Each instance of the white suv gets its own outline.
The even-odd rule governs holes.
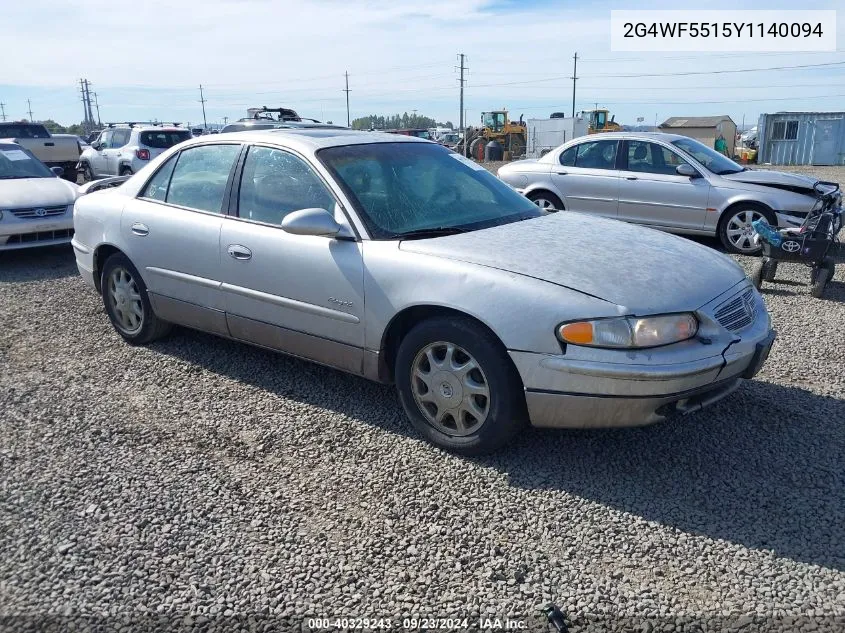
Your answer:
[[[190,130],[173,125],[159,125],[130,123],[112,125],[102,131],[98,139],[80,155],[79,170],[84,176],[86,181],[100,177],[130,175],[135,173],[168,148],[191,138]]]

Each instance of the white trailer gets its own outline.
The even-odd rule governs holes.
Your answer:
[[[556,147],[577,137],[588,135],[589,123],[588,118],[582,117],[566,118],[530,119],[526,120],[527,130],[527,139],[526,158],[538,158]]]

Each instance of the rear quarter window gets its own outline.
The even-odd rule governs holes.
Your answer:
[[[187,130],[180,130],[176,131],[145,131],[140,133],[140,144],[153,148],[160,149],[166,149],[191,138],[191,133]]]

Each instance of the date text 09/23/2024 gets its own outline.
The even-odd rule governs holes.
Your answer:
[[[400,621],[392,618],[370,618],[338,617],[336,618],[311,618],[306,622],[308,629],[319,630],[333,629],[342,630],[392,630],[396,629],[407,630],[449,630],[462,631],[469,630],[510,631],[526,630],[528,626],[526,620],[494,617],[464,618],[404,618]]]

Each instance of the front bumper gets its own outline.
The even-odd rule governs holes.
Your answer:
[[[725,397],[738,388],[743,380],[753,377],[765,362],[775,337],[764,308],[752,324],[737,334],[728,332],[717,342],[705,317],[701,327],[710,341],[707,345],[696,339],[680,344],[674,353],[664,350],[648,350],[635,354],[625,351],[605,352],[605,358],[615,355],[615,363],[569,358],[570,354],[556,355],[511,351],[511,356],[523,380],[529,418],[534,427],[585,428],[638,426],[655,423],[675,415],[697,411]],[[708,349],[712,350],[709,356],[690,359]]]
[[[19,219],[10,211],[5,212],[0,220],[0,251],[13,250],[25,248],[63,244],[70,242],[73,235],[73,223],[72,214],[69,209],[64,214],[40,219]]]

